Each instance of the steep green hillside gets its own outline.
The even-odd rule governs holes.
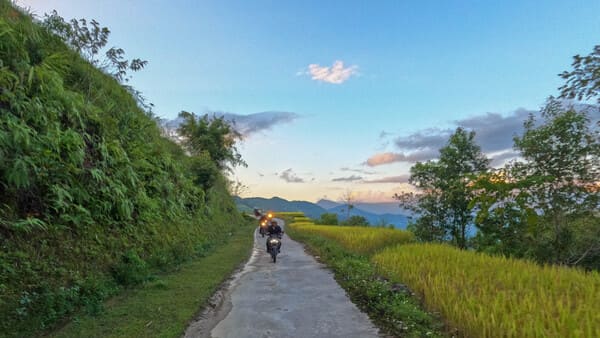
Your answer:
[[[211,176],[211,182],[202,181],[207,172],[193,169],[219,167],[206,155],[188,158],[178,145],[162,137],[153,118],[139,108],[134,98],[118,81],[93,66],[65,43],[16,9],[6,0],[0,1],[0,317],[0,335],[26,336],[47,328],[80,308],[91,313],[101,311],[100,302],[120,289],[146,281],[156,269],[167,269],[173,264],[204,253],[220,233],[241,222],[221,172]]]

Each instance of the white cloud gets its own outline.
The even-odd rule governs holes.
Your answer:
[[[311,76],[312,80],[325,82],[335,84],[340,84],[348,80],[352,76],[357,74],[358,65],[355,65],[344,67],[344,61],[336,60],[331,67],[323,66],[316,64],[312,64],[308,65],[308,70],[307,74]]]

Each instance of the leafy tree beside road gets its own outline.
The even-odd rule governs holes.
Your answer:
[[[541,113],[542,121],[538,121],[532,116],[524,123],[525,131],[522,137],[515,137],[515,149],[519,150],[524,161],[514,162],[490,175],[482,177],[475,187],[479,195],[475,204],[478,211],[476,223],[480,231],[476,239],[476,246],[484,250],[534,259],[542,262],[575,265],[588,262],[598,268],[598,260],[600,253],[600,220],[597,214],[599,204],[598,183],[600,172],[600,144],[588,118],[584,112],[578,112],[571,108],[565,109],[560,101],[550,98]]]
[[[438,161],[431,160],[425,163],[417,162],[411,169],[411,176],[409,182],[421,190],[420,194],[396,194],[395,198],[399,199],[404,207],[418,213],[420,217],[412,224],[411,228],[419,239],[427,241],[448,241],[461,248],[465,248],[467,244],[467,236],[468,228],[472,221],[471,207],[469,207],[472,197],[471,191],[468,184],[472,176],[487,172],[489,160],[483,155],[480,148],[474,141],[475,133],[466,131],[462,128],[458,128],[450,138],[446,146],[440,149],[440,157]]]

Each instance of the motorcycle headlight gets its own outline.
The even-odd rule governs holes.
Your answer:
[[[278,240],[274,239],[272,239],[271,241],[270,239],[270,244],[274,245],[278,244]]]

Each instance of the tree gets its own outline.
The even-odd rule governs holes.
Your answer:
[[[183,111],[178,116],[184,120],[177,131],[185,138],[183,144],[187,151],[193,156],[199,156],[205,151],[217,165],[220,170],[230,170],[234,167],[239,165],[246,166],[235,146],[237,140],[241,140],[241,134],[234,129],[223,117],[219,117],[213,116],[211,119],[207,114],[200,118],[195,114]]]
[[[532,114],[524,124],[525,131],[522,137],[514,137],[515,149],[519,151],[524,161],[511,163],[493,175],[482,177],[475,185],[480,192],[476,201],[479,211],[475,220],[481,232],[478,237],[481,248],[519,257],[529,257],[539,261],[573,265],[589,263],[592,256],[600,257],[600,216],[597,211],[600,206],[600,144],[597,130],[593,129],[585,112],[578,112],[571,108],[564,108],[562,102],[551,97],[541,112],[542,121],[537,121]]]
[[[210,189],[216,182],[219,178],[220,174],[219,169],[216,164],[212,159],[207,151],[203,151],[191,157],[189,160],[190,173],[194,176],[194,183],[198,186],[202,187],[204,191]]]
[[[98,59],[98,55],[107,46],[110,30],[106,27],[101,27],[97,21],[92,19],[89,23],[86,19],[73,19],[67,22],[54,10],[51,14],[46,14],[41,24],[46,29],[60,37],[65,43],[93,65],[103,70],[111,75],[121,83],[129,81],[128,71],[136,72],[144,68],[148,62],[137,58],[130,60],[125,59],[125,53],[122,48],[112,47],[107,50],[103,59]]]
[[[600,45],[596,45],[593,50],[589,55],[583,57],[579,55],[574,56],[572,65],[574,69],[571,71],[565,71],[558,75],[567,81],[565,84],[558,89],[561,91],[561,98],[584,100],[588,100],[597,96],[600,92]],[[600,97],[597,101],[600,102]]]
[[[347,220],[349,217],[350,212],[354,207],[354,205],[355,199],[351,191],[348,190],[341,196],[340,201],[346,206]]]
[[[419,240],[432,241],[448,241],[461,248],[465,248],[467,244],[467,229],[472,220],[470,203],[473,196],[469,187],[472,177],[487,172],[489,161],[482,153],[480,147],[474,142],[475,132],[470,132],[458,127],[450,137],[446,146],[440,149],[440,159],[436,161],[431,160],[425,163],[417,162],[411,169],[411,176],[409,182],[420,190],[420,194],[395,194],[395,198],[401,201],[401,205],[419,214],[419,218],[410,226]]]
[[[524,182],[520,180],[522,170],[520,163],[516,162],[477,177],[473,185],[473,190],[476,196],[470,203],[476,213],[474,223],[478,230],[472,242],[475,249],[489,253],[520,257],[528,256],[528,252],[534,247],[534,234],[530,231],[538,216],[536,211],[528,202],[528,194],[522,189]]]
[[[532,115],[524,124],[525,130],[523,137],[515,137],[515,148],[521,151],[521,155],[526,161],[521,167],[521,178],[524,183],[524,189],[529,197],[528,203],[542,214],[535,228],[538,235],[538,258],[552,258],[555,263],[571,264],[584,258],[570,250],[575,245],[571,223],[579,217],[592,217],[592,213],[600,207],[599,189],[600,175],[600,140],[598,130],[590,128],[591,123],[585,112],[577,112],[573,108],[563,109],[561,102],[551,97],[542,111],[542,123],[536,127],[536,121]],[[600,239],[579,254],[586,255],[598,251],[600,254]]]
[[[100,58],[101,53],[105,48],[108,43],[108,39],[110,35],[110,31],[107,27],[103,27],[95,20],[88,21],[84,19],[65,21],[55,10],[50,14],[45,14],[44,19],[40,24],[48,31],[59,37],[64,43],[97,68],[110,75],[118,81],[136,100],[139,106],[148,114],[152,114],[153,103],[147,101],[143,93],[131,86],[126,84],[131,79],[130,72],[136,72],[142,70],[148,63],[148,61],[137,58],[131,60],[125,59],[125,51],[121,48],[113,46],[105,51],[103,58]],[[92,92],[93,88],[88,88],[88,92]]]
[[[229,192],[232,196],[236,196],[241,197],[248,192],[249,188],[247,185],[243,184],[240,179],[234,178],[236,179],[232,179],[228,180],[227,184]]]
[[[316,220],[315,222],[316,224],[329,225],[338,225],[338,215],[335,213],[324,213],[320,215],[320,219]]]
[[[370,225],[368,221],[365,217],[357,215],[353,215],[344,221],[341,222],[341,225],[348,226],[368,226]]]

